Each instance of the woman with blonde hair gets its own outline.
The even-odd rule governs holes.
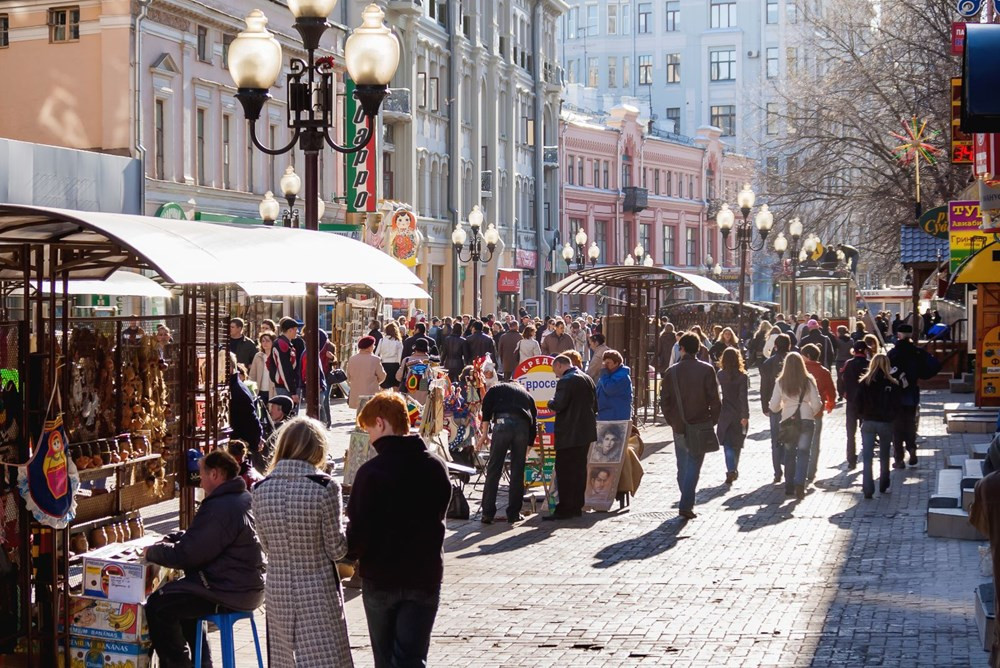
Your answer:
[[[809,466],[810,447],[814,428],[814,419],[821,411],[823,407],[815,379],[807,371],[802,356],[794,351],[786,355],[781,373],[776,382],[769,404],[769,410],[779,415],[779,440],[784,447],[785,493],[789,496],[793,495],[800,500],[804,498],[806,477]]]
[[[329,446],[327,431],[319,421],[302,416],[287,421],[279,432],[269,475],[253,489],[253,506],[257,532],[264,550],[269,555],[265,594],[269,631],[269,658],[273,666],[353,666],[336,561],[348,553],[340,484],[324,472]]]
[[[876,440],[878,441],[880,464],[879,490],[883,495],[889,491],[890,483],[890,471],[889,462],[893,436],[894,420],[899,412],[902,388],[896,378],[892,377],[890,360],[885,353],[878,353],[871,359],[866,372],[859,380],[857,394],[858,416],[862,421],[861,431],[862,439],[863,472],[862,483],[864,498],[871,499],[874,494],[873,463]]]
[[[724,351],[729,348],[735,348],[742,358],[741,344],[731,327],[726,327],[721,329],[720,333],[709,350],[709,354],[712,361],[718,366],[721,361],[721,357]]]
[[[727,471],[725,484],[730,485],[738,478],[738,467],[741,451],[745,441],[749,418],[749,405],[748,400],[749,382],[741,354],[734,348],[725,348],[720,357],[720,369],[717,374],[722,396],[722,403],[717,426],[717,435],[723,447]]]
[[[748,346],[748,361],[750,366],[759,365],[766,357],[763,352],[770,333],[774,326],[768,320],[762,320],[759,325]]]
[[[862,338],[868,348],[868,357],[871,359],[882,351],[882,347],[878,338],[878,337],[873,334],[867,334]]]

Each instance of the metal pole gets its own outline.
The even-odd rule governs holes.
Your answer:
[[[792,252],[792,285],[791,308],[792,312],[789,316],[796,317],[797,307],[797,267],[799,261],[797,243],[794,242]]]
[[[473,317],[477,319],[481,317],[481,301],[478,270],[478,266],[479,254],[475,248],[471,258],[473,270],[473,284],[472,288],[473,302]],[[479,244],[478,239],[475,243],[477,248]]]
[[[318,284],[307,282],[305,302],[305,337],[307,370],[306,377],[306,414],[313,419],[319,419],[319,396],[320,390],[319,367],[319,317]],[[305,155],[305,224],[307,230],[318,231],[318,158],[319,154],[317,150],[306,150]]]
[[[744,317],[745,285],[747,256],[750,231],[746,219],[738,232],[738,242],[740,250],[740,273],[739,296],[738,319],[738,327],[737,338],[742,337]]]

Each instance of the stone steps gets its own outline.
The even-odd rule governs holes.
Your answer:
[[[933,537],[952,538],[964,540],[984,540],[983,536],[968,522],[969,514],[963,502],[963,481],[967,474],[974,474],[975,460],[966,459],[962,468],[946,468],[938,471],[936,489],[929,499],[927,515],[927,535]]]
[[[964,510],[969,511],[973,502],[975,485],[983,476],[983,464],[985,460],[981,459],[974,459],[970,458],[964,462],[963,473],[961,484],[962,489],[961,506]]]
[[[974,591],[975,605],[975,616],[980,640],[985,651],[989,651],[991,648],[995,624],[995,594],[993,582],[980,584]]]

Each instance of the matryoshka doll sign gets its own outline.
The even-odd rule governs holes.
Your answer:
[[[400,208],[392,213],[390,221],[389,254],[407,267],[414,267],[417,263],[417,253],[420,243],[420,235],[417,229],[416,218],[412,211]]]
[[[30,460],[18,470],[18,486],[19,492],[36,521],[47,526],[59,529],[64,528],[75,518],[76,502],[75,496],[80,484],[76,467],[67,452],[68,440],[60,413],[54,420],[46,421]]]

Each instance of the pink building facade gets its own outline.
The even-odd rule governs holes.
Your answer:
[[[560,129],[561,208],[560,245],[571,242],[581,227],[588,235],[588,246],[595,242],[600,251],[597,265],[622,264],[630,254],[638,263],[651,254],[655,265],[705,274],[707,261],[722,264],[725,277],[738,258],[721,249],[721,238],[714,223],[715,210],[722,201],[733,202],[742,183],[753,176],[753,163],[742,156],[726,155],[718,127],[702,126],[693,139],[674,135],[662,137],[649,134],[645,126],[638,122],[639,110],[627,105],[618,105],[601,124],[565,112]],[[594,310],[594,304],[568,299],[564,309]],[[557,266],[564,271],[570,270],[557,251]],[[643,257],[635,257],[636,246],[642,247]]]

